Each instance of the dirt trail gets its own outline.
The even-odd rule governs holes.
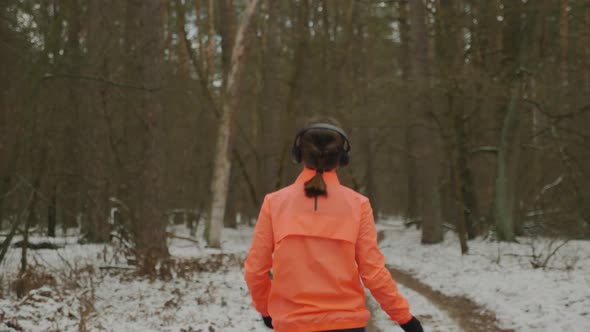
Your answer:
[[[381,332],[380,329],[375,326],[373,322],[373,318],[372,320],[371,318],[367,324],[366,329],[367,332]],[[373,308],[369,306],[369,310],[372,312],[374,309],[376,310],[381,308]]]
[[[423,283],[408,273],[388,266],[392,276],[396,282],[419,293],[440,309],[445,312],[466,332],[516,332],[513,330],[500,328],[497,324],[497,320],[495,314],[467,298],[458,296],[449,296],[433,289],[429,286]],[[367,328],[367,332],[381,332],[371,321]],[[378,235],[379,242],[383,239],[385,235],[381,230]]]

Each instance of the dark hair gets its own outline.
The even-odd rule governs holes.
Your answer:
[[[338,167],[341,156],[344,151],[344,147],[345,141],[341,134],[331,129],[319,128],[314,128],[305,131],[300,140],[301,158],[305,166],[317,171],[316,175],[304,184],[304,189],[307,197],[312,197],[320,195],[327,196],[327,187],[322,177],[322,172],[332,170]],[[326,120],[321,123],[328,123]],[[335,123],[334,120],[329,122]]]

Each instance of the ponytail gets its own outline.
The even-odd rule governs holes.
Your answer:
[[[316,175],[311,179],[304,183],[304,188],[306,196],[308,197],[327,196],[327,187],[325,182],[322,176],[324,170],[317,170]]]
[[[316,197],[316,205],[318,196],[327,196],[327,185],[323,178],[324,171],[331,171],[335,169],[340,165],[345,165],[344,160],[350,148],[346,134],[339,128],[333,125],[324,123],[319,123],[310,125],[299,132],[296,137],[293,149],[294,160],[304,163],[305,167],[316,170],[316,174],[311,179],[304,183],[304,190],[306,197]]]

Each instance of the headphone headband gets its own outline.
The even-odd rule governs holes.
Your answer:
[[[300,129],[296,136],[295,135],[295,140],[294,144],[297,145],[300,139],[308,130],[315,129],[325,129],[330,130],[336,132],[341,135],[344,140],[344,151],[349,152],[351,148],[348,138],[347,134],[340,128],[334,125],[327,123],[316,123],[304,128]]]

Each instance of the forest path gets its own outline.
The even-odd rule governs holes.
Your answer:
[[[388,266],[388,268],[394,280],[401,286],[408,288],[422,296],[435,306],[441,311],[447,314],[463,331],[470,332],[514,332],[514,330],[500,328],[497,324],[497,320],[494,313],[465,297],[459,296],[449,296],[433,289],[408,273],[404,271]],[[424,323],[430,325],[437,325],[432,316],[424,315],[426,316],[417,315],[418,319]],[[367,332],[380,332],[383,330],[378,328],[372,319],[367,327]],[[386,234],[382,231],[379,231],[378,238],[380,242]],[[370,310],[380,310],[380,307],[370,306]]]

